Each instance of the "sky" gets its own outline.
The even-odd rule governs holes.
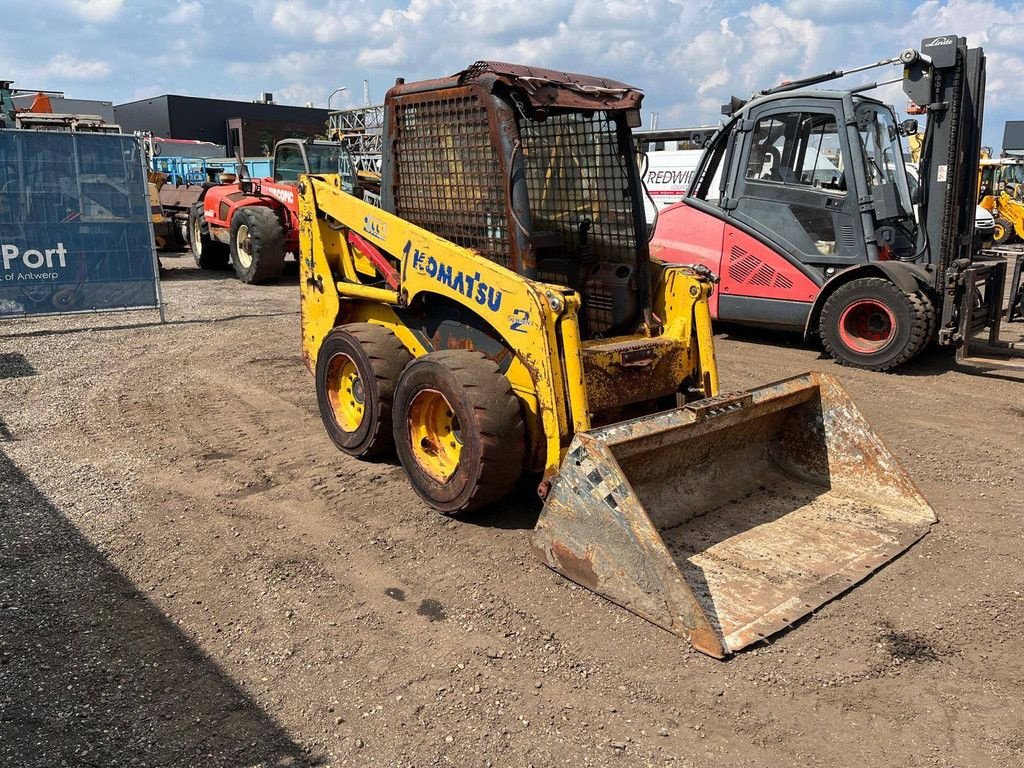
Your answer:
[[[1000,148],[1004,120],[1024,118],[1024,107],[1017,104],[1024,77],[1024,1],[990,0],[859,0],[784,0],[777,2],[681,0],[385,0],[179,0],[178,4],[135,0],[0,0],[0,79],[14,79],[16,87],[62,90],[70,97],[104,99],[118,103],[168,93],[250,100],[269,90],[278,103],[325,106],[335,88],[348,87],[330,102],[334,108],[362,104],[362,81],[368,79],[371,101],[378,103],[398,75],[412,80],[451,74],[482,58],[606,76],[644,89],[644,127],[650,127],[655,111],[659,129],[718,123],[720,107],[732,93],[743,97],[780,81],[887,58],[936,34],[957,34],[984,48],[989,62],[984,143]],[[851,78],[851,84],[899,76],[896,67]],[[901,112],[906,102],[897,84],[880,93]]]

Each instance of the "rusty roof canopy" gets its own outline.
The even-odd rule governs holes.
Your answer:
[[[401,82],[388,94],[395,96],[443,89],[474,83],[492,91],[497,84],[502,84],[522,99],[522,103],[542,113],[550,109],[589,110],[616,110],[639,109],[644,95],[640,89],[615,80],[542,68],[489,61],[478,61],[454,76],[406,84]]]
[[[575,109],[639,109],[644,92],[622,82],[591,76],[528,66],[489,61],[478,61],[457,75],[460,83],[485,79],[489,75],[497,82],[501,82],[523,95],[532,107],[542,110],[552,107]]]

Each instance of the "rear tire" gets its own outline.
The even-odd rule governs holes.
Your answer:
[[[520,405],[508,380],[493,362],[478,352],[466,350],[444,350],[411,361],[401,376],[395,396],[394,437],[397,454],[415,490],[431,506],[442,513],[451,515],[478,509],[509,494],[522,474],[525,450],[525,431]]]
[[[263,283],[281,277],[284,261],[284,232],[277,214],[269,208],[257,205],[239,208],[232,217],[230,229],[230,239],[231,261],[237,276],[243,282],[249,284]]]
[[[318,352],[315,377],[319,410],[328,435],[339,449],[353,456],[371,458],[393,450],[392,409],[396,385],[403,370],[413,357],[388,328],[367,323],[356,323],[338,327],[328,334]]]
[[[908,294],[886,279],[871,277],[857,279],[839,287],[824,303],[819,322],[819,333],[825,349],[839,364],[877,371],[890,371],[912,359],[926,347],[934,330],[935,310],[929,298],[922,293]]]
[[[188,235],[188,244],[192,252],[195,263],[200,269],[209,270],[218,270],[226,268],[228,264],[228,247],[210,237],[208,225],[205,221],[202,202],[193,205],[189,210],[187,231]]]

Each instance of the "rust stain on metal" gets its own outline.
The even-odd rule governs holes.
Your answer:
[[[578,556],[561,542],[556,540],[551,545],[551,552],[558,566],[558,570],[573,581],[589,589],[596,591],[599,583],[599,578],[594,569],[594,565],[588,554],[582,557]]]
[[[688,365],[688,349],[682,344],[671,339],[654,338],[624,342],[612,340],[585,343],[583,347],[583,368],[590,410],[599,412],[672,394],[678,389],[681,373]]]

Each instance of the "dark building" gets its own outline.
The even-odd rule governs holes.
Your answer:
[[[245,102],[174,95],[163,95],[114,106],[114,119],[127,132],[148,131],[159,137],[207,141],[225,145],[229,155],[234,155],[237,147],[246,156],[259,156],[271,150],[275,142],[283,138],[325,135],[329,112],[325,109],[288,106],[259,102]]]

